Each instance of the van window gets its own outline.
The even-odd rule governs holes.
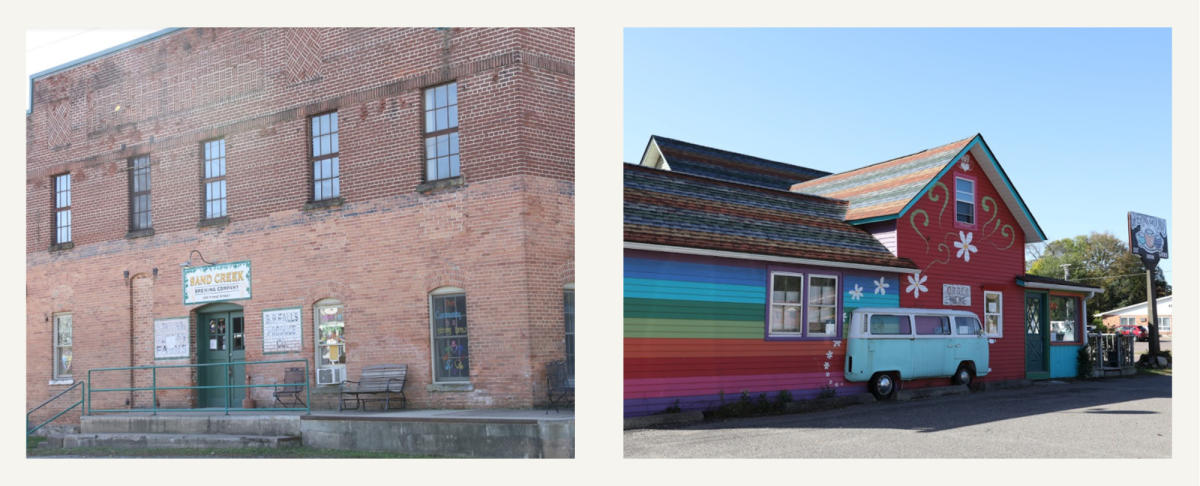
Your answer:
[[[946,316],[915,316],[916,333],[919,335],[950,335],[950,329],[949,318]]]
[[[978,320],[974,317],[966,317],[960,316],[954,318],[957,326],[957,334],[962,335],[973,335],[978,334],[981,328]]]
[[[886,315],[871,315],[870,320],[870,333],[873,335],[906,335],[911,334],[911,328],[908,316]]]

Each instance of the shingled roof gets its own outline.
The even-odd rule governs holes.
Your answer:
[[[624,240],[628,242],[793,258],[877,267],[887,267],[901,271],[917,268],[910,260],[897,258],[870,234],[843,221],[847,202],[628,164],[624,164]]]
[[[828,175],[831,173],[708,147],[656,135],[652,135],[643,156],[642,165],[683,173],[736,182],[757,186],[786,190],[796,183]]]
[[[790,187],[792,191],[846,200],[850,202],[846,218],[851,221],[899,214],[962,150],[975,137],[971,137],[912,154],[841,173],[799,183]]]

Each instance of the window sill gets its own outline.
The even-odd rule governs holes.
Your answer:
[[[154,228],[149,228],[147,229],[135,230],[131,230],[127,233],[125,237],[129,239],[152,236],[154,235]]]
[[[223,217],[206,219],[201,220],[198,224],[198,228],[213,227],[220,227],[225,226],[229,223],[229,219],[228,215]]]
[[[67,243],[51,244],[49,250],[50,252],[65,251],[74,248],[74,242],[65,242]]]
[[[313,210],[339,207],[344,204],[344,198],[340,197],[329,198],[318,201],[312,201],[305,204],[304,209],[307,210]]]
[[[74,384],[73,378],[61,378],[59,379],[51,379],[48,384],[51,385],[70,385]]]
[[[439,383],[429,384],[425,387],[427,392],[469,392],[474,390],[473,385],[469,382],[462,382],[460,383]]]
[[[417,186],[416,191],[423,194],[449,189],[461,187],[465,185],[465,179],[460,174],[460,176],[423,182]]]

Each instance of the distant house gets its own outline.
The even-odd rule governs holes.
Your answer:
[[[837,175],[652,135],[639,165],[625,167],[625,372],[627,416],[654,413],[672,405],[692,409],[742,391],[755,395],[786,390],[798,398],[828,391],[843,395],[861,389],[863,385],[843,382],[843,328],[850,309],[866,305],[975,311],[991,338],[990,382],[1075,376],[1075,352],[1084,344],[1085,299],[1102,289],[1024,274],[1024,244],[1045,240],[1045,235],[980,134]],[[943,384],[943,379],[907,383],[913,387]]]
[[[1096,314],[1102,318],[1102,322],[1106,327],[1113,328],[1119,325],[1135,325],[1148,326],[1148,302],[1143,302]],[[1157,320],[1159,329],[1160,337],[1170,337],[1172,333],[1173,296],[1169,295],[1156,299]]]

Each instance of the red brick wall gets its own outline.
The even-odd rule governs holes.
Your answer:
[[[983,322],[984,290],[1000,291],[1003,295],[1003,338],[996,338],[990,349],[990,381],[1024,378],[1024,327],[1023,314],[1024,290],[1015,283],[1015,278],[1024,274],[1024,234],[1010,210],[1006,207],[980,166],[980,157],[973,151],[968,171],[957,159],[949,172],[896,222],[899,256],[913,260],[922,271],[919,276],[926,279],[922,284],[929,290],[920,292],[919,297],[907,290],[910,284],[908,275],[901,278],[901,307],[943,308],[974,311]],[[975,182],[975,225],[965,225],[955,222],[955,177],[972,178]],[[969,285],[971,289],[971,307],[943,306],[943,284]],[[971,243],[977,251],[971,253],[969,262],[959,256],[955,243],[960,241],[960,233],[971,235]]]
[[[544,400],[544,363],[563,355],[562,287],[573,280],[573,31],[564,29],[190,29],[161,37],[34,81],[34,105],[27,121],[27,401],[32,407],[63,387],[50,385],[50,314],[71,311],[75,329],[76,380],[89,368],[153,363],[153,318],[192,316],[192,359],[195,355],[195,307],[182,305],[180,263],[196,248],[211,262],[252,261],[253,299],[241,301],[247,325],[246,359],[313,358],[312,304],[327,297],[346,304],[349,377],[368,364],[394,362],[409,364],[408,398],[414,407],[527,407]],[[473,392],[427,392],[431,380],[428,291],[448,284],[466,289]],[[421,87],[457,80],[462,186],[417,193],[424,169]],[[342,206],[305,210],[310,191],[306,116],[334,109],[339,113]],[[221,136],[226,139],[229,224],[199,228],[203,207],[201,141]],[[149,153],[152,165],[153,236],[128,239],[127,157]],[[303,306],[305,350],[295,354],[261,356],[261,310]],[[52,174],[72,172],[73,248],[52,252]],[[272,383],[283,377],[279,369],[248,369],[253,384]],[[159,395],[163,403],[187,404],[188,394]],[[193,382],[194,373],[174,372],[167,381]],[[123,406],[129,394],[114,393],[110,405]],[[101,378],[127,387],[131,376]],[[269,402],[269,389],[258,389],[255,398]]]

